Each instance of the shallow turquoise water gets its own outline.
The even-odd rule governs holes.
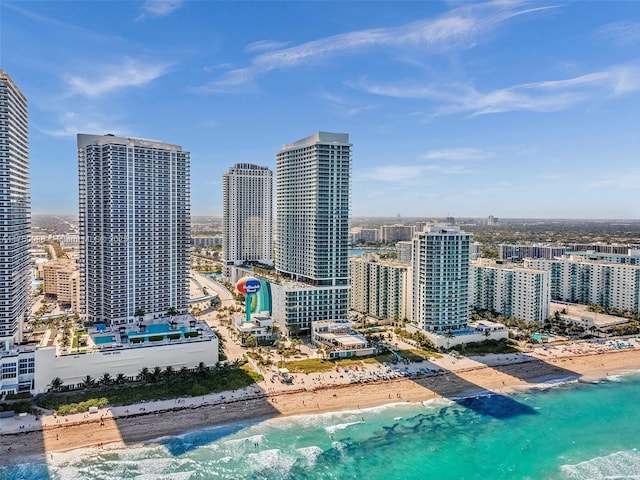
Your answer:
[[[418,404],[399,404],[365,410],[274,419],[258,423],[209,429],[160,440],[153,444],[112,451],[91,451],[57,454],[50,464],[25,464],[0,470],[2,479],[193,479],[432,479],[617,479],[640,478],[640,375],[633,374],[594,384],[568,384],[516,394],[508,397],[496,395]]]

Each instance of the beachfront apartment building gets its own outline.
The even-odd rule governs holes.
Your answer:
[[[273,185],[273,173],[269,168],[248,163],[237,163],[223,175],[223,254],[224,276],[234,283],[240,278],[235,268],[248,262],[256,262],[267,265],[273,265],[272,241],[273,233],[272,219]]]
[[[271,285],[273,319],[286,330],[310,332],[312,321],[323,320],[347,319],[349,288],[349,220],[352,149],[348,134],[342,133],[318,132],[310,136],[290,144],[285,144],[276,155],[276,227],[275,268],[281,280]]]
[[[31,274],[30,251],[30,180],[28,122],[28,106],[27,99],[7,73],[0,69],[0,395],[29,391],[32,387],[35,368],[34,348],[22,345],[24,324],[28,315]]]
[[[179,146],[152,140],[101,135],[78,134],[80,260],[82,314],[88,321],[107,325],[130,324],[142,320],[151,320],[173,314],[187,314],[190,243],[190,197],[189,154]]]
[[[471,236],[456,226],[440,224],[429,224],[422,232],[416,233],[413,239],[412,268],[412,320],[423,330],[429,332],[441,332],[449,330],[465,330],[470,318],[469,295],[470,245]]]
[[[640,265],[633,265],[612,263],[590,260],[581,256],[564,256],[553,260],[539,259],[524,259],[524,267],[549,271],[550,275],[551,300],[572,303],[590,303],[607,308],[613,308],[635,312],[640,312]]]
[[[480,310],[487,310],[499,313],[508,318],[513,317],[528,321],[543,322],[549,318],[550,312],[550,275],[549,271],[529,269],[510,263],[504,263],[487,259],[481,259],[473,262],[470,267],[469,296],[470,306]]]
[[[28,304],[31,275],[30,252],[30,179],[27,99],[7,73],[0,69],[0,353],[13,350],[23,340],[23,325],[28,314]]]
[[[365,253],[360,257],[350,257],[351,285],[350,308],[355,311],[370,316],[391,321],[403,320],[409,316],[410,285],[408,283],[410,265],[397,262],[380,259],[379,255],[372,253]]]

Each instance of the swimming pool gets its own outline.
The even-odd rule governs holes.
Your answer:
[[[535,333],[531,335],[536,341],[540,342],[549,340],[555,338],[555,336],[553,335],[544,335],[537,333]]]
[[[98,345],[106,344],[115,342],[115,336],[111,335],[107,336],[97,336],[93,338],[95,344]]]

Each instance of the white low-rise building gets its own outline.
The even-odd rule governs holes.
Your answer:
[[[317,321],[312,323],[311,334],[311,338],[314,345],[329,348],[329,358],[346,358],[356,356],[365,356],[375,354],[375,348],[370,345],[364,336],[352,330],[352,323],[346,320],[336,320],[334,321]]]
[[[273,319],[268,314],[264,313],[265,314],[253,314],[251,317],[251,322],[247,322],[244,314],[236,316],[234,320],[234,325],[238,333],[243,336],[250,335],[256,338],[257,342],[271,340],[277,335],[273,330]]]
[[[469,322],[468,327],[463,330],[452,330],[450,335],[433,332],[424,332],[431,341],[439,348],[449,348],[466,343],[480,342],[488,340],[499,340],[508,338],[508,331],[505,325],[495,322],[484,320],[479,322]]]

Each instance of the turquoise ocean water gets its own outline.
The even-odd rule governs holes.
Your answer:
[[[175,437],[159,439],[155,443],[118,450],[88,450],[55,455],[49,463],[30,463],[0,468],[0,479],[93,479],[129,479],[148,480],[171,479],[385,479],[640,479],[640,374],[634,373],[595,383],[571,383],[504,396],[496,395],[411,404],[397,404],[365,410],[290,417],[202,430]]]

